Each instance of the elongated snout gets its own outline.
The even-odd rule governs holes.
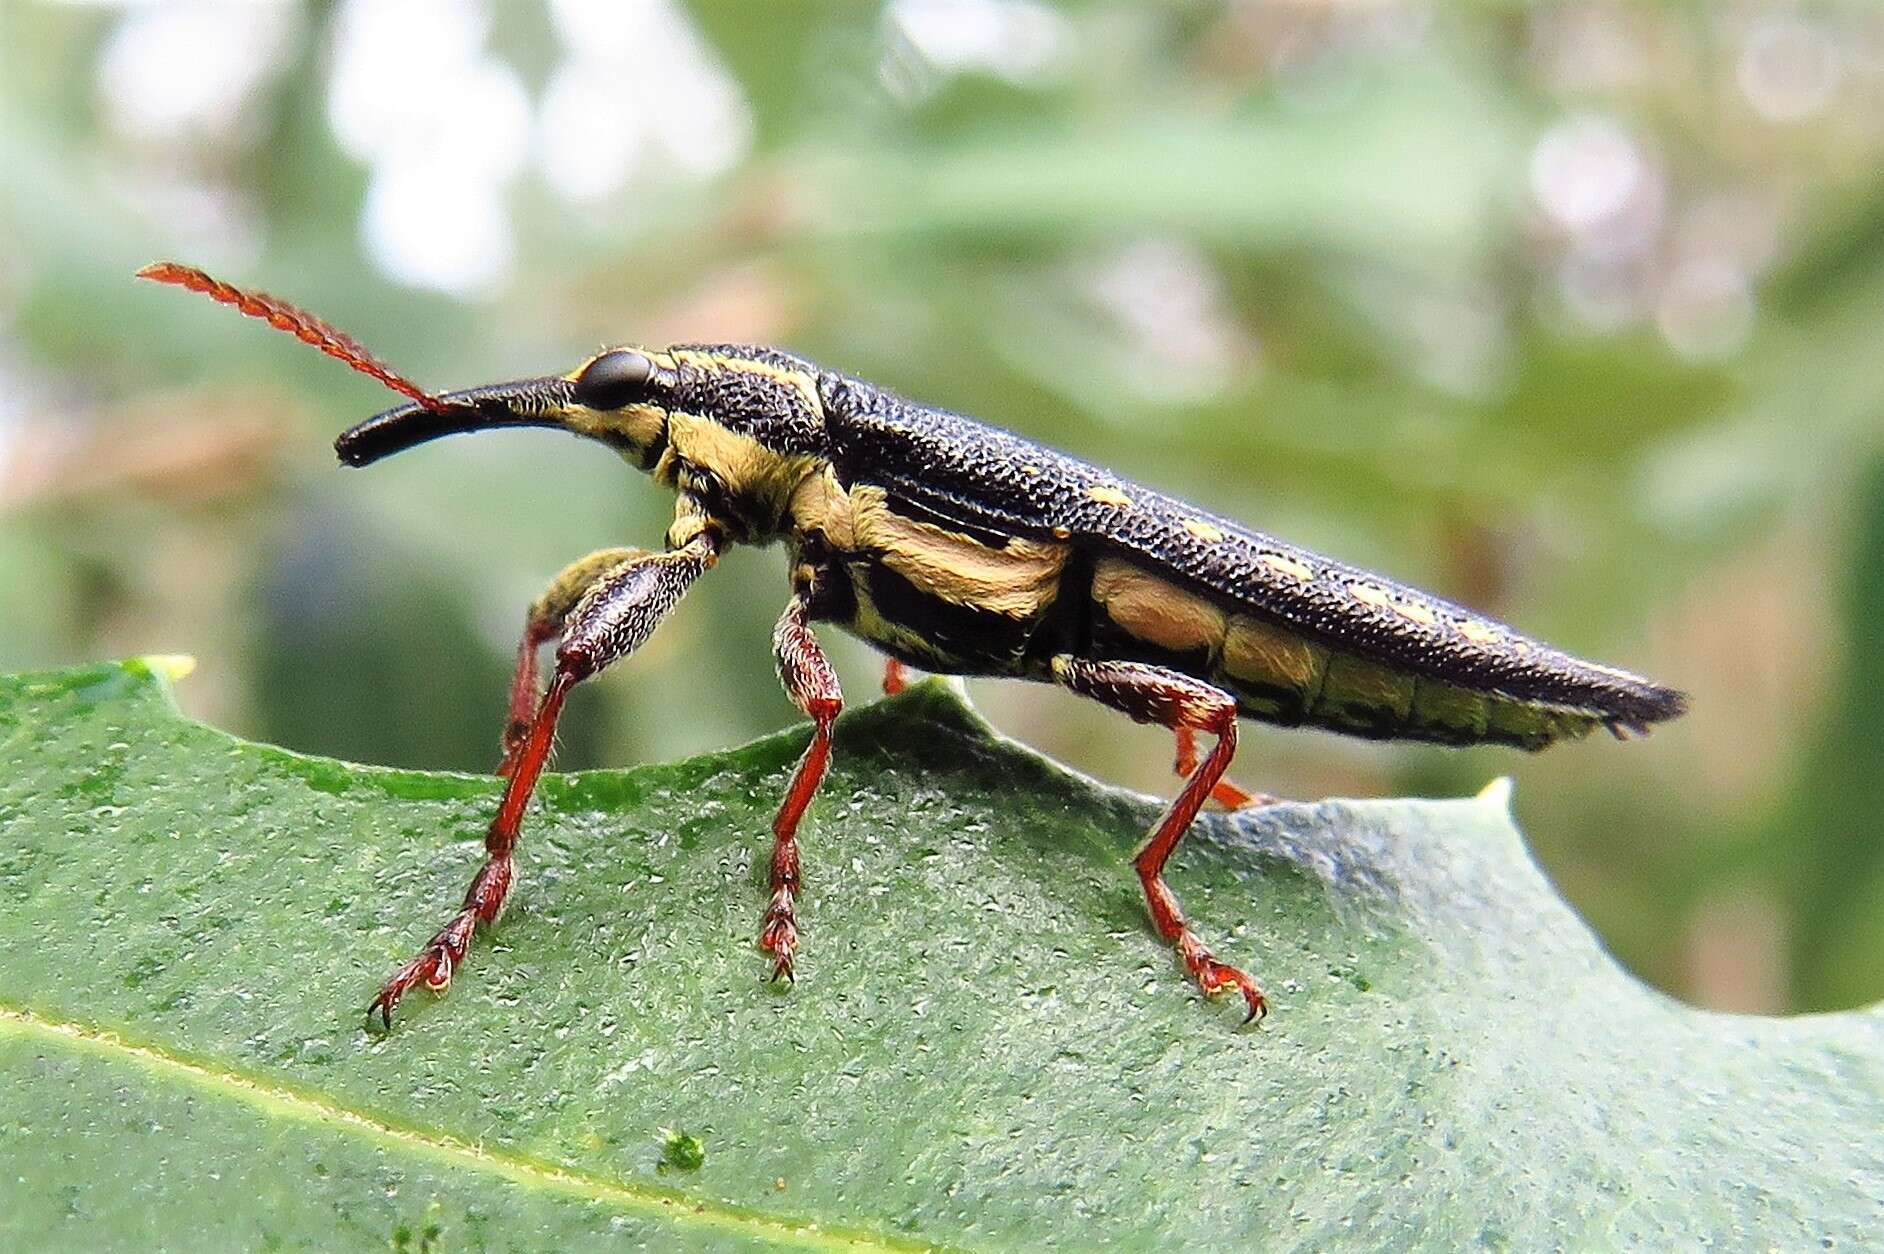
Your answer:
[[[430,408],[409,402],[378,414],[346,430],[334,442],[340,461],[349,466],[363,467],[395,453],[444,436],[499,427],[563,427],[573,398],[572,383],[563,377],[546,376],[440,394],[443,408]]]

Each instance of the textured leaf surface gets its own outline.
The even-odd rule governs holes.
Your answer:
[[[1262,1030],[1237,1031],[1235,1007],[1202,1005],[1147,929],[1127,858],[1151,812],[997,739],[937,684],[846,716],[837,767],[807,829],[806,947],[795,989],[764,986],[754,937],[770,812],[803,733],[673,765],[549,778],[526,830],[516,904],[443,1001],[414,996],[390,1036],[366,1030],[361,1010],[382,977],[444,918],[475,864],[496,781],[351,766],[242,742],[179,717],[150,662],[0,679],[0,1246],[229,1248],[417,1244],[431,1226],[443,1248],[570,1248],[637,1241],[663,1248],[1261,1242],[1270,1247],[1497,1246],[1858,1245],[1884,1221],[1884,1013],[1774,1021],[1699,1014],[1646,991],[1616,969],[1526,858],[1498,788],[1472,801],[1293,804],[1208,823],[1176,861],[1174,882],[1208,937],[1267,981],[1277,1008]],[[693,1170],[661,1169],[673,1136],[697,1138],[705,1159]]]

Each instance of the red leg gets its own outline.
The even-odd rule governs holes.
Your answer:
[[[1227,809],[1233,810],[1278,803],[1279,798],[1265,793],[1252,793],[1226,778],[1214,785],[1210,799]],[[1188,777],[1197,766],[1199,759],[1196,747],[1195,730],[1187,725],[1175,728],[1176,750],[1174,772],[1181,777]]]
[[[1137,721],[1214,734],[1215,744],[1189,777],[1133,861],[1159,934],[1174,946],[1185,967],[1206,994],[1215,995],[1233,987],[1243,995],[1249,1010],[1246,1023],[1266,1013],[1266,999],[1255,981],[1239,969],[1218,961],[1190,927],[1162,874],[1167,861],[1234,757],[1237,739],[1237,713],[1234,699],[1220,690],[1177,672],[1139,663],[1091,661],[1061,655],[1052,661],[1056,680],[1069,689],[1126,713]]]
[[[796,595],[780,618],[774,632],[774,653],[781,682],[796,706],[814,721],[813,738],[796,766],[773,825],[774,843],[770,875],[772,895],[763,919],[760,946],[774,957],[772,979],[791,980],[798,935],[795,920],[795,900],[800,884],[800,862],[795,832],[829,765],[832,727],[842,707],[842,694],[835,671],[809,627],[805,598]]]
[[[524,810],[550,753],[556,723],[564,698],[577,677],[559,669],[516,756],[498,811],[486,837],[486,860],[473,879],[458,914],[386,983],[368,1010],[369,1017],[377,1010],[389,1029],[393,1009],[411,987],[422,982],[436,994],[446,991],[478,925],[495,923],[515,878],[511,853],[516,843]]]
[[[390,1027],[393,1010],[410,988],[421,983],[439,994],[447,990],[478,926],[496,922],[516,877],[512,855],[525,811],[553,747],[555,726],[570,687],[638,648],[715,555],[704,543],[700,549],[644,556],[619,567],[591,584],[569,615],[553,678],[513,757],[507,759],[509,777],[486,840],[486,859],[474,878],[457,913],[416,956],[397,970],[367,1009]]]
[[[502,740],[502,757],[496,773],[502,776],[511,776],[516,768],[530,728],[538,701],[538,654],[540,647],[560,629],[560,622],[552,626],[529,620],[520,641],[510,693],[507,718]]]
[[[898,658],[885,658],[885,663],[882,681],[882,690],[885,695],[892,696],[899,694],[908,686],[908,668]]]
[[[649,555],[644,549],[618,548],[594,552],[565,567],[529,608],[517,655],[502,743],[502,759],[496,773],[505,776],[511,775],[524,744],[538,701],[538,654],[540,647],[560,634],[565,620],[587,590],[612,571]]]

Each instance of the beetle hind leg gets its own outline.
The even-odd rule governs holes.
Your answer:
[[[1213,746],[1194,769],[1133,860],[1153,921],[1161,936],[1173,946],[1189,974],[1206,994],[1214,996],[1233,989],[1241,994],[1248,1008],[1246,1024],[1265,1015],[1268,1003],[1258,983],[1239,968],[1220,962],[1191,927],[1162,875],[1166,863],[1206,800],[1211,797],[1234,755],[1237,741],[1237,709],[1234,699],[1217,688],[1172,670],[1140,663],[1090,660],[1064,655],[1052,659],[1054,679],[1068,689],[1125,713],[1136,721],[1161,725],[1176,731],[1207,732],[1216,737]]]
[[[1271,794],[1252,792],[1225,778],[1218,781],[1212,788],[1210,799],[1228,811],[1277,804],[1281,799]],[[1174,771],[1180,777],[1188,777],[1196,768],[1200,760],[1196,745],[1196,729],[1187,725],[1175,728],[1175,746]]]
[[[895,696],[904,691],[911,681],[909,669],[906,664],[894,657],[887,657],[884,662],[881,686],[884,696]]]

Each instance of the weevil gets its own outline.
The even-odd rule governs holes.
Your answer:
[[[548,759],[558,718],[571,688],[634,652],[730,545],[784,545],[790,594],[773,634],[774,661],[787,696],[814,726],[774,819],[769,894],[758,932],[774,980],[790,980],[801,941],[799,825],[826,771],[843,693],[812,626],[828,622],[887,654],[886,687],[898,685],[902,668],[1051,683],[1175,734],[1181,786],[1132,860],[1156,930],[1205,994],[1240,993],[1250,1022],[1267,1010],[1258,982],[1216,956],[1187,920],[1162,872],[1205,802],[1260,803],[1224,779],[1236,750],[1239,718],[1371,738],[1541,748],[1604,728],[1620,738],[1684,713],[1684,695],[1634,674],[1570,656],[1464,607],[1312,553],[987,424],[924,405],[772,347],[719,344],[605,348],[566,372],[433,395],[392,372],[357,343],[296,307],[170,262],[139,275],[193,289],[294,334],[409,398],[341,433],[334,446],[343,464],[359,468],[448,434],[521,427],[555,428],[601,443],[675,495],[676,509],[661,549],[607,548],[571,563],[525,613],[498,770],[507,778],[479,868],[458,912],[381,990],[368,1009],[390,1027],[394,1008],[414,985],[445,991],[480,925],[494,922],[515,882],[514,854],[526,807]],[[556,643],[548,685],[538,680],[539,651]],[[1200,758],[1194,738],[1213,738]]]

